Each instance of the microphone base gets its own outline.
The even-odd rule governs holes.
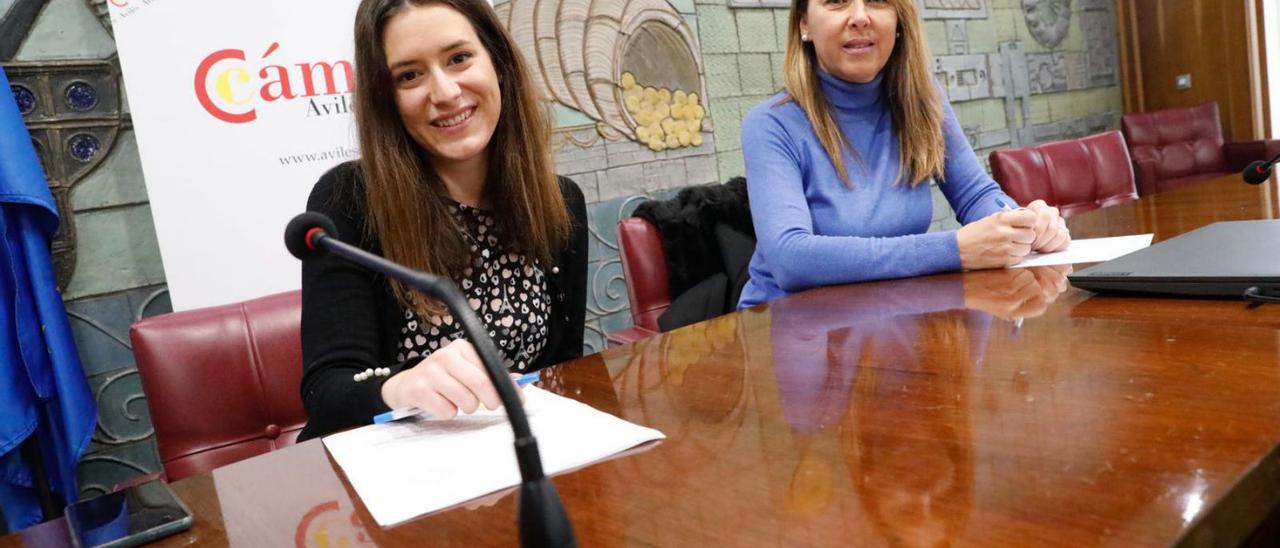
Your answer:
[[[539,480],[522,483],[519,504],[519,511],[521,546],[528,548],[537,547],[558,547],[569,548],[577,546],[575,536],[557,491],[548,478],[544,477]]]

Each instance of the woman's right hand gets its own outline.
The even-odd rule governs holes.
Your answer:
[[[384,403],[392,409],[414,406],[431,413],[434,418],[450,420],[460,412],[467,414],[475,412],[481,404],[490,409],[497,409],[502,406],[497,391],[490,381],[483,365],[474,347],[467,341],[458,339],[426,357],[415,366],[388,378],[382,386],[381,393]],[[517,392],[522,394],[517,386]]]
[[[966,270],[973,270],[1008,267],[1017,264],[1029,253],[1037,237],[1034,229],[1037,219],[1037,213],[1024,209],[999,211],[961,228],[956,233],[962,268]]]

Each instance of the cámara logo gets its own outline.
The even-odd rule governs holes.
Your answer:
[[[227,123],[240,124],[257,120],[257,106],[283,101],[308,100],[307,117],[350,112],[350,103],[347,97],[353,90],[353,69],[350,61],[266,64],[255,70],[260,63],[272,63],[267,59],[277,52],[281,44],[274,41],[256,61],[250,63],[243,49],[222,49],[209,54],[199,63],[194,76],[194,92],[202,108],[212,116]],[[325,96],[340,96],[326,101]]]
[[[374,544],[354,509],[348,516],[343,517],[338,500],[331,500],[314,506],[301,518],[295,529],[295,546],[299,548],[333,545],[342,546],[370,546]]]

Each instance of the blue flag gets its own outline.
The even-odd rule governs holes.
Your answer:
[[[34,434],[56,504],[64,505],[78,498],[76,467],[89,442],[96,423],[96,406],[76,350],[65,308],[58,291],[49,247],[59,222],[58,212],[4,71],[0,67],[0,506],[11,531],[39,523],[41,515],[31,464],[23,459],[18,448]]]

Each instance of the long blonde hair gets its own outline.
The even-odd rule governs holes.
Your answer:
[[[469,249],[441,197],[447,195],[443,183],[405,128],[396,107],[393,83],[383,48],[383,32],[390,18],[412,7],[445,5],[467,17],[490,56],[499,78],[502,106],[499,121],[489,144],[487,196],[496,213],[495,218],[512,250],[552,265],[569,236],[570,217],[553,168],[553,158],[549,143],[550,123],[524,61],[487,0],[364,0],[358,8],[355,24],[356,89],[355,112],[362,155],[363,198],[370,235],[377,238],[386,257],[414,269],[457,278],[470,261]],[[436,303],[427,301],[403,284],[391,281],[393,292],[402,305],[420,314],[434,314],[444,309]]]
[[[945,149],[942,131],[943,111],[930,68],[930,55],[914,0],[887,0],[897,13],[900,36],[884,70],[884,89],[900,150],[899,171],[894,183],[906,181],[912,188],[930,177],[942,178]],[[801,41],[800,22],[807,11],[810,0],[792,0],[787,47],[784,68],[787,96],[780,102],[795,101],[805,113],[841,179],[845,184],[851,184],[843,151],[855,154],[834,118],[830,104],[824,95],[817,71],[819,67],[814,44]]]

